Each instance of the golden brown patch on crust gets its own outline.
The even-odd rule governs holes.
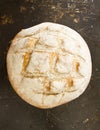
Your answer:
[[[73,77],[69,77],[67,80],[68,84],[68,87],[72,87],[74,83],[73,79],[71,78]]]
[[[33,39],[30,38],[28,42],[26,47],[34,47],[36,44],[38,40],[37,38],[31,38]]]
[[[22,71],[25,72],[25,71],[30,59],[31,53],[28,52],[27,51],[23,57],[23,67]]]
[[[77,73],[79,70],[79,66],[80,66],[79,62],[75,62],[75,69]]]
[[[46,86],[47,93],[50,92],[51,88],[51,82],[49,82],[48,86]]]
[[[48,81],[47,77],[44,77],[43,84],[43,85],[47,92],[50,92],[51,87],[51,83],[52,82]]]

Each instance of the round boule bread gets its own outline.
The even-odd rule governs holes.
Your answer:
[[[83,39],[77,32],[70,28],[66,26],[54,23],[46,22],[38,25],[34,26],[33,27],[21,30],[15,37],[13,40],[8,52],[7,57],[7,68],[9,79],[12,85],[12,86],[18,95],[24,100],[30,104],[39,108],[52,108],[65,103],[69,102],[78,97],[84,92],[87,87],[90,80],[92,68],[90,52],[86,43]]]

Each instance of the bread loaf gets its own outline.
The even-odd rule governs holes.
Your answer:
[[[7,68],[9,79],[12,85],[12,86],[18,95],[24,100],[30,104],[37,107],[42,108],[52,108],[65,103],[69,102],[78,97],[84,92],[87,87],[90,80],[91,74],[91,69],[92,69],[90,52],[86,43],[83,39],[77,32],[66,26],[54,23],[46,22],[45,22],[27,29],[23,29],[17,34],[13,40],[8,52],[7,57]]]

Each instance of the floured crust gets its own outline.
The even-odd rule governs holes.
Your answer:
[[[68,102],[76,98],[82,94],[85,90],[89,82],[91,75],[91,58],[89,50],[85,42],[79,34],[73,30],[66,26],[58,24],[46,22],[41,24],[40,24],[27,29],[24,29],[18,33],[12,42],[12,43],[8,52],[7,59],[7,67],[9,79],[13,87],[19,96],[27,102],[32,105],[41,108],[51,108]]]

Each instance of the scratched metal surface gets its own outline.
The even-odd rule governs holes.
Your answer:
[[[99,130],[100,128],[100,1],[98,0],[49,0],[0,0],[0,130]],[[49,21],[63,24],[69,26],[77,31],[83,36],[87,43],[90,49],[92,57],[93,67],[93,71],[91,80],[89,85],[86,91],[77,99],[72,102],[63,105],[56,108],[46,110],[42,110],[34,107],[30,105],[25,102],[15,93],[10,84],[8,80],[6,68],[6,55],[11,41],[15,34],[23,28],[26,28],[46,21]]]

